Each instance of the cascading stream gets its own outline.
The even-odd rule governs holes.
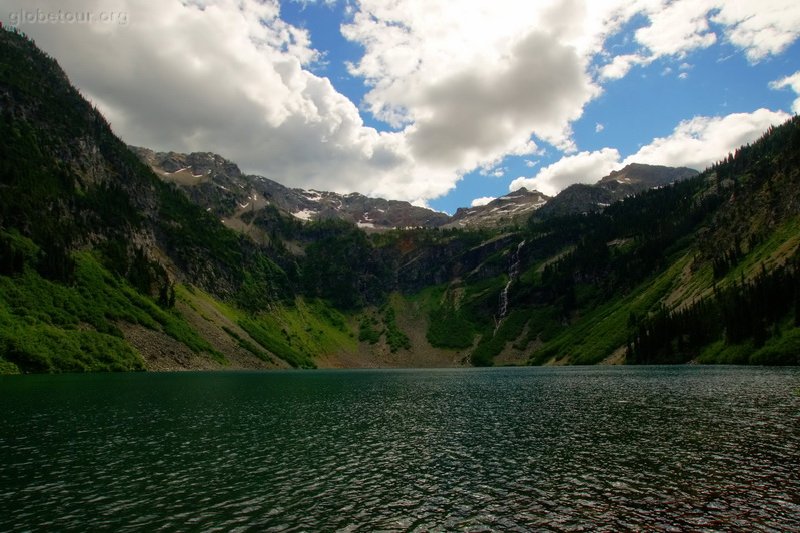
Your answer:
[[[500,298],[499,315],[496,322],[495,333],[508,312],[508,296],[510,288],[513,283],[519,275],[520,261],[520,252],[526,241],[523,239],[518,245],[516,249],[512,254],[511,261],[511,265],[509,271],[509,279],[500,294]]]

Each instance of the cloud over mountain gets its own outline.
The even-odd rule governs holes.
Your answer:
[[[350,74],[368,85],[363,102],[354,102],[338,91],[328,78],[311,72],[325,54],[316,49],[308,31],[282,20],[279,0],[164,0],[156,9],[147,0],[7,0],[5,11],[125,11],[127,24],[32,24],[22,28],[62,64],[72,79],[109,119],[117,133],[130,143],[164,150],[217,152],[240,163],[246,171],[263,174],[292,186],[369,194],[421,202],[446,194],[465,173],[491,166],[507,156],[536,153],[543,140],[564,153],[566,158],[542,169],[537,176],[544,193],[569,184],[570,176],[599,176],[619,156],[613,147],[597,152],[578,152],[571,127],[603,92],[602,84],[626,76],[632,68],[666,56],[680,57],[724,39],[739,49],[754,63],[786,49],[800,34],[800,8],[785,0],[765,0],[759,3],[682,0],[599,1],[555,0],[550,2],[417,0],[363,0],[349,4],[341,34],[363,48],[363,54],[349,66]],[[694,119],[680,124],[669,138],[656,141],[638,156],[662,162],[679,159],[684,147],[692,160],[681,164],[701,164],[701,145],[709,149],[730,147],[734,138],[745,139],[758,124],[774,123],[766,109],[718,125],[715,119]],[[634,19],[640,22],[633,35],[637,50],[617,53],[605,48],[606,41]],[[364,124],[362,112],[388,124],[380,130]]]
[[[594,183],[600,178],[630,163],[638,163],[693,168],[701,171],[740,146],[756,140],[769,126],[778,125],[790,117],[787,113],[759,109],[752,113],[738,113],[720,117],[696,117],[680,123],[669,136],[654,139],[635,153],[622,160],[617,149],[609,148],[567,156],[552,164],[543,168],[535,176],[516,178],[508,188],[513,191],[521,187],[536,189],[549,195],[553,195],[570,184],[577,183]]]

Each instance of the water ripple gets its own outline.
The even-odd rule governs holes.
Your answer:
[[[682,368],[548,369],[126,375],[104,376],[28,376],[0,379],[0,530],[120,531],[161,530],[243,531],[641,531],[800,531],[800,399],[792,393],[800,384],[799,369]]]

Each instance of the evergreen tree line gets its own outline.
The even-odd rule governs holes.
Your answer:
[[[769,270],[764,267],[749,281],[743,277],[724,288],[714,287],[714,295],[702,299],[686,307],[672,310],[663,307],[647,318],[640,320],[633,314],[629,321],[630,335],[627,352],[628,362],[645,364],[686,362],[698,356],[710,343],[721,341],[728,345],[750,344],[754,350],[764,345],[770,338],[781,335],[786,326],[800,327],[800,252],[788,263]]]
[[[575,295],[575,284],[593,285],[601,300],[625,292],[668,264],[672,254],[685,248],[689,243],[687,239],[717,208],[721,201],[720,196],[712,194],[698,194],[706,186],[702,177],[687,180],[659,189],[644,192],[612,205],[602,213],[554,219],[547,224],[565,223],[560,227],[556,226],[546,237],[550,242],[560,235],[558,241],[562,247],[575,242],[574,249],[559,260],[544,266],[541,283],[551,297],[548,303],[557,303],[566,315],[578,305]],[[579,226],[575,218],[582,219],[581,233],[569,230]],[[532,238],[530,248],[538,248],[540,239]]]
[[[727,157],[713,165],[710,170],[715,173],[720,180],[729,179],[733,180],[735,184],[743,184],[741,178],[744,174],[749,176],[751,185],[757,185],[772,178],[776,173],[786,174],[797,168],[800,161],[800,116],[794,116],[785,123],[778,126],[772,126],[756,141],[736,149],[733,153],[729,153]]]

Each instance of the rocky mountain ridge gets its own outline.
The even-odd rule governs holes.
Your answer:
[[[478,227],[499,227],[522,223],[535,211],[544,205],[553,198],[535,190],[531,191],[523,187],[504,196],[495,199],[485,205],[466,208],[459,208],[456,212],[444,226],[461,228]]]
[[[245,174],[233,163],[216,154],[205,152],[185,154],[173,152],[156,152],[146,148],[132,147],[130,148],[164,180],[178,185],[194,202],[219,216],[225,224],[239,230],[242,226],[241,218],[247,213],[254,213],[268,206],[273,206],[283,213],[303,221],[338,219],[350,222],[367,231],[415,227],[439,227],[450,218],[445,214],[413,205],[409,202],[367,197],[359,193],[341,194],[334,192],[290,188],[262,176]]]
[[[552,198],[538,191],[521,188],[481,206],[460,208],[451,216],[402,201],[368,197],[358,193],[341,194],[335,192],[290,188],[266,177],[244,174],[235,163],[211,152],[178,153],[174,152],[156,152],[147,148],[131,146],[131,150],[165,181],[179,186],[192,201],[216,215],[229,227],[255,236],[251,222],[257,212],[272,205],[283,214],[304,221],[338,219],[350,222],[367,232],[418,227],[431,228],[499,228],[522,224],[535,212],[540,217],[593,212],[604,208],[616,201],[651,188],[662,186],[697,175],[697,170],[633,163],[602,178],[594,185],[574,184]]]
[[[540,218],[595,212],[600,211],[617,201],[649,189],[660,187],[696,176],[700,173],[692,168],[631,163],[621,169],[612,172],[594,184],[573,184],[563,190],[544,205],[536,214]]]

